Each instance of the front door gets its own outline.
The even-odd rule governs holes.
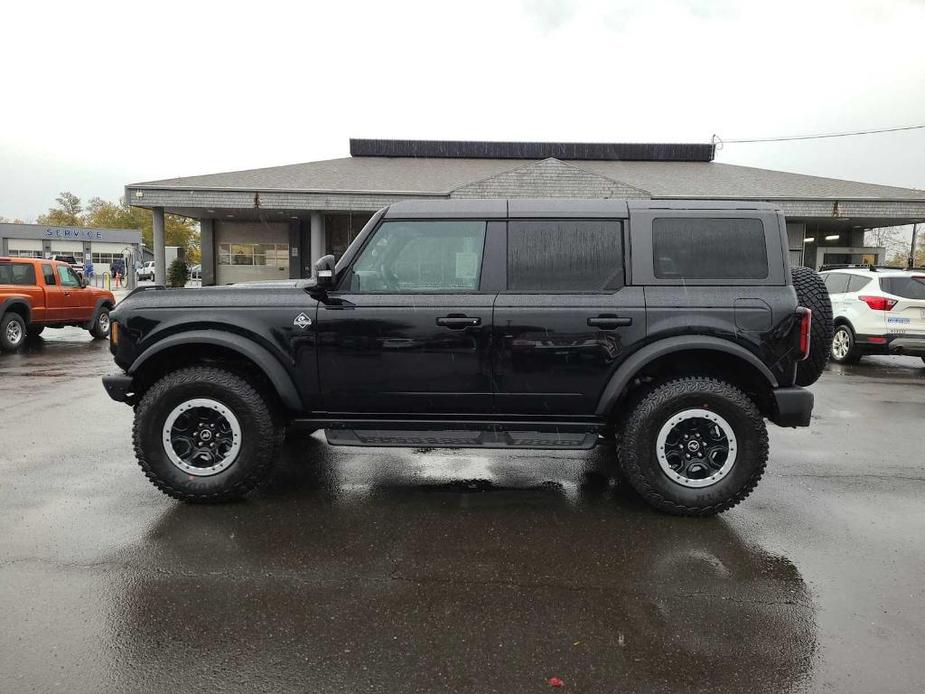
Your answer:
[[[63,297],[62,302],[61,314],[58,320],[73,322],[85,322],[91,319],[93,311],[92,294],[81,286],[80,280],[72,268],[64,264],[56,265],[61,292]]]
[[[646,330],[643,288],[625,286],[622,223],[615,220],[512,220],[508,225],[508,254],[507,289],[496,298],[494,314],[494,338],[495,404],[498,415],[590,416],[595,412],[599,398],[626,349],[644,338]]]
[[[319,377],[324,409],[330,412],[417,414],[489,413],[492,405],[490,353],[492,305],[496,292],[482,290],[482,263],[487,227],[486,221],[395,221],[386,221],[378,227],[340,281],[339,290],[330,292],[318,308]]]

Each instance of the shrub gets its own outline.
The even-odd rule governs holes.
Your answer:
[[[169,265],[167,276],[167,283],[168,287],[181,288],[185,286],[189,278],[189,269],[183,259],[177,258]]]

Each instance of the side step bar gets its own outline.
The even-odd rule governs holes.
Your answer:
[[[339,446],[412,447],[491,448],[557,449],[570,450],[585,450],[594,448],[599,436],[595,433],[543,432],[535,431],[420,430],[326,429],[325,433],[329,444]]]
[[[323,428],[329,444],[341,446],[397,447],[499,448],[587,450],[595,446],[605,423],[594,420],[580,421],[546,421],[450,418],[412,419],[393,420],[387,419],[343,419],[333,417],[298,419],[293,422],[296,427],[305,426],[312,430]]]

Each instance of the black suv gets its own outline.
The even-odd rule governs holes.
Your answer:
[[[332,255],[317,261],[316,279],[186,290],[138,289],[112,312],[111,350],[124,373],[103,378],[110,397],[135,406],[134,446],[140,466],[156,486],[173,497],[198,503],[240,498],[268,477],[287,425],[324,430],[331,445],[490,448],[591,449],[603,438],[616,438],[618,471],[650,504],[674,514],[707,515],[729,509],[748,495],[763,474],[769,450],[764,418],[787,427],[808,426],[814,397],[802,387],[818,379],[831,343],[831,306],[819,276],[803,267],[790,270],[784,217],[775,207],[763,203],[516,199],[409,201],[378,211],[336,264]]]

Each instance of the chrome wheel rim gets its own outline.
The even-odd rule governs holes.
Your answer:
[[[234,413],[226,406],[214,400],[206,398],[197,398],[186,401],[174,408],[165,420],[162,435],[165,451],[170,461],[179,469],[193,476],[208,476],[220,473],[232,465],[240,452],[242,437],[240,425]]]
[[[679,412],[667,420],[659,431],[656,442],[656,449],[659,465],[666,476],[674,482],[686,487],[701,488],[716,484],[729,474],[735,463],[737,455],[737,441],[731,425],[721,416],[710,410],[693,408]]]
[[[101,331],[105,333],[109,331],[110,327],[110,318],[108,313],[104,312],[99,314],[98,321],[98,325]]]
[[[21,341],[23,337],[23,329],[20,323],[16,320],[12,320],[7,324],[6,331],[6,338],[8,343],[12,345],[18,345]]]
[[[849,337],[847,331],[843,328],[839,328],[834,335],[832,345],[832,354],[837,359],[842,359],[846,358],[849,351]]]

